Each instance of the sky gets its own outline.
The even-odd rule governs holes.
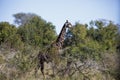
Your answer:
[[[10,22],[8,23],[14,24],[14,19],[13,14],[20,13],[20,12],[29,13],[34,13],[40,16],[45,20],[49,22],[52,22],[56,27],[56,31],[58,35],[62,27],[66,20],[69,20],[74,26],[75,22],[84,23],[82,24],[88,23],[92,20],[96,20],[103,19],[110,20],[117,24],[120,24],[120,0],[0,0],[0,22],[5,21]]]

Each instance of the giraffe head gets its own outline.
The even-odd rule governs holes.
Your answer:
[[[66,28],[71,28],[72,26],[73,25],[69,22],[68,21],[67,19],[64,25]]]

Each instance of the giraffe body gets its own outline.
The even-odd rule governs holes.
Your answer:
[[[44,63],[46,62],[47,63],[51,62],[54,63],[53,66],[53,76],[54,74],[54,68],[57,66],[55,66],[59,57],[58,54],[59,56],[59,50],[62,49],[63,44],[66,32],[66,28],[68,28],[72,27],[71,23],[67,21],[66,21],[62,28],[62,29],[58,37],[55,42],[54,42],[49,46],[50,47],[46,49],[46,52],[42,53],[43,52],[39,52],[38,57],[38,70],[40,68],[41,71],[44,77]]]

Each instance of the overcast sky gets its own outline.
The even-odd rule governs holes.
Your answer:
[[[75,24],[75,22],[86,23],[90,22],[91,20],[102,19],[110,20],[116,23],[119,23],[120,25],[120,0],[0,0],[0,22],[3,21],[7,21],[11,23],[11,24],[14,23],[14,19],[13,14],[20,13],[18,12],[30,13],[34,13],[40,16],[47,21],[51,22],[56,26],[56,30],[58,34],[59,33],[63,25],[67,18],[72,24]]]

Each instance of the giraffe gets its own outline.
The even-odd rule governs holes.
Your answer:
[[[53,58],[57,56],[58,58],[59,50],[61,50],[64,42],[66,31],[67,28],[71,28],[72,26],[73,25],[69,22],[68,21],[67,19],[63,26],[61,31],[55,42],[54,42],[45,50],[47,51],[43,53],[41,52],[40,51],[37,57],[38,57],[38,62],[37,69],[41,68],[40,69],[42,74],[45,78],[44,71],[44,63],[46,62],[47,63],[56,61],[52,59],[55,59]],[[54,66],[53,68],[53,76],[54,74]],[[50,50],[54,50],[52,54],[51,53],[52,51]],[[37,73],[37,70],[36,71]]]

